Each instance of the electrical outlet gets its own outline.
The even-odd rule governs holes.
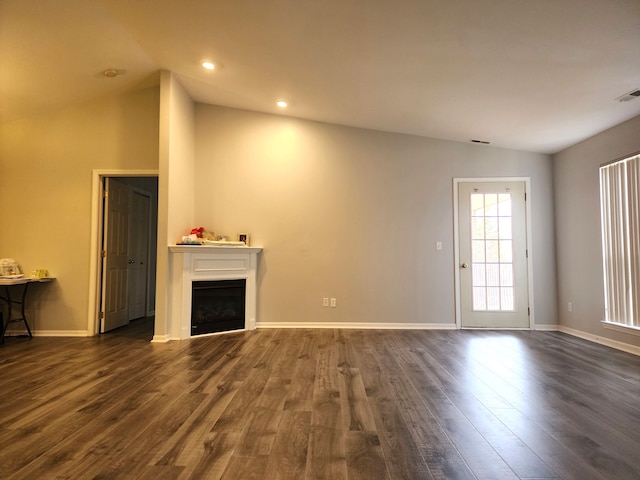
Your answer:
[[[568,311],[570,312],[574,311],[573,310],[572,302],[568,302]]]
[[[328,307],[329,305],[329,299],[328,297],[324,297],[322,300],[322,306],[324,307]]]
[[[330,305],[332,308],[336,308],[337,304],[337,302],[336,298],[331,298],[330,301]]]

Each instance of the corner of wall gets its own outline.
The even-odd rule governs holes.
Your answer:
[[[160,87],[159,164],[157,273],[155,334],[159,337],[169,334],[168,280],[169,266],[168,244],[174,243],[187,226],[193,224],[194,210],[194,191],[195,163],[194,140],[194,102],[175,77],[171,71],[163,70],[160,74]]]

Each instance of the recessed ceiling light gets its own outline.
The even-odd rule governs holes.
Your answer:
[[[216,67],[215,66],[211,61],[205,60],[200,64],[206,69],[211,70],[212,70]]]
[[[281,108],[286,108],[288,104],[287,103],[286,101],[282,100],[278,100],[276,103],[277,106]]]

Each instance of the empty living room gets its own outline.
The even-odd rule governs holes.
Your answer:
[[[0,5],[0,263],[0,479],[308,479],[577,479],[639,479],[640,475],[640,233],[640,2],[625,0],[559,0],[552,2],[490,0],[367,2],[104,0],[1,0]]]

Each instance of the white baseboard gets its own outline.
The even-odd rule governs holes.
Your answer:
[[[559,331],[559,325],[555,324],[537,324],[533,327],[535,331]]]
[[[292,322],[257,322],[256,327],[261,328],[322,329],[390,329],[413,330],[456,330],[456,324],[406,323],[376,323],[358,322],[352,323],[330,322],[315,322],[310,323]]]
[[[558,331],[606,346],[629,353],[640,356],[640,347],[621,342],[597,335],[592,334],[578,330],[563,326],[559,326]]]
[[[89,335],[88,330],[39,330],[35,331],[31,330],[34,337],[88,337]]]
[[[154,333],[153,339],[152,337],[151,343],[166,343],[173,339],[171,337],[169,334],[161,335],[155,335]],[[178,340],[180,339],[175,339]]]

